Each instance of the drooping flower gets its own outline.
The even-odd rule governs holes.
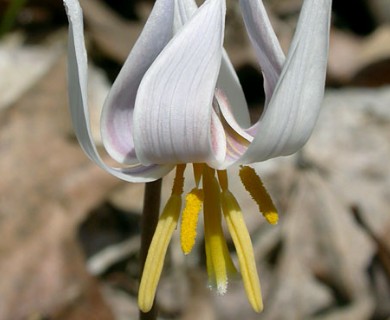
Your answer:
[[[315,124],[323,97],[328,45],[331,0],[305,0],[302,9],[293,41],[285,59],[261,0],[239,0],[244,21],[264,76],[265,108],[258,122],[250,126],[247,105],[236,74],[223,48],[226,0],[207,0],[198,8],[193,0],[157,0],[142,33],[128,57],[104,104],[101,125],[104,145],[110,156],[124,166],[118,168],[110,167],[102,161],[93,142],[89,123],[87,97],[87,60],[84,42],[82,12],[77,0],[64,0],[69,20],[69,94],[71,115],[77,137],[86,154],[101,167],[121,179],[133,182],[148,182],[162,177],[176,167],[176,173],[171,196],[162,213],[149,250],[139,290],[139,306],[142,311],[148,311],[152,306],[164,259],[172,234],[178,223],[182,209],[184,171],[187,164],[194,164],[194,188],[186,195],[181,220],[181,241],[183,252],[187,255],[194,246],[199,212],[203,206],[206,260],[210,286],[222,294],[227,290],[228,275],[237,272],[228,251],[220,220],[224,217],[236,249],[241,273],[249,301],[256,312],[263,308],[259,281],[251,242],[238,202],[229,190],[226,169],[231,165],[256,163],[275,157],[294,153],[307,141]],[[251,167],[241,166],[240,180],[259,206],[259,210],[271,224],[277,223],[278,217],[275,207],[260,179]]]

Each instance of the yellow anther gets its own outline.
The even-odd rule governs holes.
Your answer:
[[[226,170],[219,170],[217,171],[219,183],[221,188],[223,191],[228,189],[228,181],[227,174]]]
[[[258,176],[253,168],[246,166],[242,166],[239,173],[242,182],[245,188],[249,193],[258,206],[260,211],[264,216],[267,221],[271,224],[277,224],[278,220],[278,214],[274,204],[268,192],[265,188],[259,176]]]
[[[268,223],[269,223],[273,225],[277,224],[278,222],[279,216],[278,218],[278,213],[276,212],[267,212],[269,213],[265,213],[264,215]]]
[[[209,282],[212,287],[215,286],[219,294],[223,294],[227,291],[228,277],[229,274],[235,274],[236,270],[230,256],[222,229],[221,220],[220,188],[213,172],[215,171],[205,166],[203,177],[204,203],[204,219],[205,239],[206,247],[207,267],[209,278]]]
[[[141,311],[148,312],[152,307],[158,283],[160,278],[167,249],[173,233],[176,228],[180,213],[181,207],[181,197],[175,194],[173,194],[168,201],[161,215],[152,240],[145,263],[138,294],[138,304]]]
[[[203,201],[203,192],[199,189],[195,188],[186,195],[186,202],[185,207],[182,214],[181,227],[181,232],[180,236],[181,240],[181,246],[184,254],[189,254],[194,246],[197,232],[196,231],[198,221],[199,213],[201,209]]]
[[[181,195],[183,192],[184,180],[184,173],[186,166],[185,164],[180,164],[176,166],[176,173],[173,184],[172,190],[172,194],[179,195]]]
[[[240,269],[242,276],[246,293],[249,301],[255,311],[260,312],[263,308],[262,298],[260,284],[257,272],[253,249],[250,236],[245,224],[240,207],[232,193],[227,190],[221,193],[221,201],[224,215],[228,228],[233,240],[239,261]]]

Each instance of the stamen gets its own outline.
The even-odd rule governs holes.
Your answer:
[[[211,253],[210,242],[206,240],[206,229],[205,232],[205,247],[206,259],[206,263],[208,278],[208,285],[210,289],[216,288],[217,287],[216,280],[215,269],[214,271],[213,263],[211,258],[212,254]]]
[[[181,195],[183,192],[184,180],[184,173],[186,166],[186,164],[180,164],[176,166],[176,173],[173,184],[172,190],[172,194],[179,195]]]
[[[246,166],[241,166],[239,174],[241,180],[245,188],[249,193],[258,206],[260,211],[264,216],[268,223],[273,224],[277,224],[278,220],[278,214],[274,204],[268,192],[265,188],[259,176],[258,176],[253,168]]]
[[[224,191],[228,189],[228,184],[227,171],[225,170],[219,170],[217,171],[219,183],[222,190]]]
[[[148,251],[147,257],[145,263],[138,294],[138,304],[141,311],[148,312],[152,307],[157,287],[161,274],[166,253],[173,233],[177,225],[181,209],[181,195],[183,192],[185,165],[177,165],[176,170],[176,175],[174,179],[171,197],[169,199],[160,217]]]
[[[193,163],[194,180],[195,180],[196,187],[199,187],[200,180],[203,172],[204,164],[202,163]]]
[[[246,227],[239,204],[233,195],[229,190],[226,190],[221,193],[221,200],[224,216],[226,220],[228,228],[233,240],[239,260],[240,269],[242,276],[246,293],[249,301],[255,311],[258,312],[262,311],[263,307],[260,284],[256,268],[256,264],[252,245],[249,233]]]
[[[212,287],[216,286],[218,293],[222,295],[226,292],[227,288],[229,274],[235,274],[236,270],[230,256],[222,228],[221,222],[220,189],[213,170],[205,166],[203,176],[204,202],[204,222],[206,249],[207,261],[207,267],[209,278],[209,282]]]
[[[176,228],[180,213],[181,207],[181,197],[175,194],[173,194],[168,201],[160,218],[149,249],[144,268],[139,289],[138,298],[138,304],[141,311],[148,312],[152,308],[157,286],[160,278],[167,249],[173,233]]]
[[[197,234],[196,230],[198,221],[199,213],[201,209],[203,201],[203,192],[199,189],[195,188],[186,195],[186,202],[185,207],[182,214],[181,227],[181,235],[180,233],[181,241],[181,246],[183,251],[186,255],[190,253],[195,243],[196,236]]]

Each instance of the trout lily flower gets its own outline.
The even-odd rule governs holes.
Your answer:
[[[237,252],[240,272],[249,301],[255,311],[260,312],[263,307],[259,281],[251,242],[238,202],[229,190],[227,168],[233,165],[241,165],[240,176],[242,183],[259,206],[259,210],[271,224],[277,223],[278,215],[271,199],[254,169],[246,165],[293,153],[305,144],[311,133],[318,115],[324,91],[331,7],[331,0],[304,0],[296,31],[288,53],[285,58],[261,0],[239,0],[244,22],[264,76],[265,108],[257,123],[250,125],[248,108],[236,74],[223,48],[226,0],[207,0],[198,8],[194,0],[157,0],[143,30],[112,87],[103,108],[101,123],[102,140],[109,155],[119,163],[120,167],[112,167],[103,162],[92,139],[87,105],[87,56],[84,42],[82,13],[78,0],[64,0],[69,20],[69,53],[68,78],[71,117],[78,140],[87,155],[102,168],[118,178],[132,182],[146,182],[159,179],[175,168],[176,172],[171,195],[160,217],[148,254],[140,285],[138,303],[144,313],[151,309],[169,242],[181,216],[181,243],[184,254],[188,254],[194,246],[199,212],[203,209],[206,259],[209,284],[221,294],[227,290],[228,276],[237,272],[229,253],[220,222],[224,217]],[[193,164],[194,188],[184,197],[183,183],[186,164]]]

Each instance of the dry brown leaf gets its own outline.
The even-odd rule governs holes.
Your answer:
[[[332,80],[342,84],[346,84],[350,83],[368,86],[376,86],[390,83],[390,79],[389,74],[384,71],[384,66],[379,67],[369,73],[362,74],[362,72],[371,66],[383,61],[387,61],[387,67],[390,59],[390,26],[384,24],[372,34],[366,37],[360,37],[335,29],[331,32],[329,60],[328,66],[329,76]]]
[[[111,313],[102,300],[95,281],[87,274],[84,259],[75,237],[78,225],[87,215],[90,210],[101,203],[109,190],[120,183],[90,162],[74,139],[71,138],[70,118],[67,109],[66,86],[66,65],[64,55],[49,73],[27,94],[14,105],[0,113],[1,125],[0,136],[2,156],[0,158],[1,179],[0,184],[1,221],[0,228],[2,236],[0,247],[1,258],[0,271],[0,319],[24,319],[35,314],[52,316],[60,319],[66,313],[66,319],[87,319],[92,310],[100,316],[93,319],[112,319]]]
[[[36,83],[51,67],[63,51],[64,41],[63,32],[59,34],[54,34],[51,42],[37,46],[24,44],[25,36],[20,33],[12,33],[1,39],[0,44],[0,110],[9,106],[17,100],[32,87],[36,84]]]

